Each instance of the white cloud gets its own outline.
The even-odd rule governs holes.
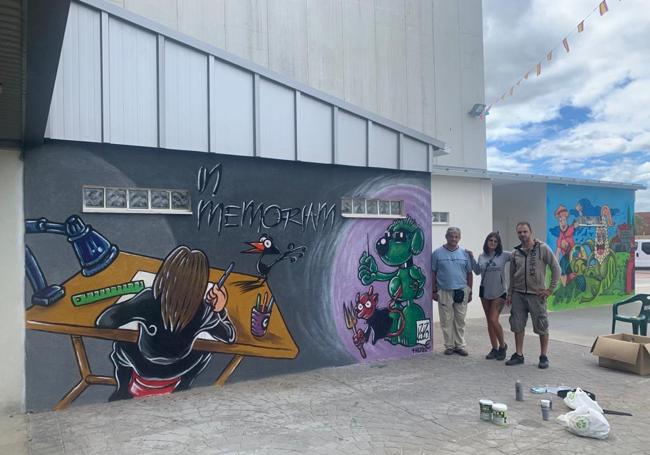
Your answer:
[[[574,0],[570,2],[550,2],[546,0],[483,0],[486,94],[488,104],[503,93],[538,62],[542,61],[542,75],[539,79],[533,73],[515,89],[515,95],[495,105],[487,119],[487,139],[501,143],[533,139],[533,143],[510,154],[494,149],[488,149],[488,167],[501,164],[527,166],[530,172],[538,172],[533,163],[544,163],[553,173],[624,182],[638,182],[650,187],[650,54],[650,2],[646,0],[609,1],[610,11],[602,18],[596,10],[588,19],[583,33],[569,36],[570,53],[566,54],[560,41],[598,4],[599,0]],[[543,122],[557,118],[563,105],[589,109],[591,114],[586,121],[560,131],[541,131]],[[637,196],[637,210],[650,210],[650,191],[638,191]],[[547,51],[557,43],[553,60],[549,66],[544,58]],[[639,152],[647,154],[639,159]]]
[[[505,154],[496,147],[488,147],[487,152],[487,157],[488,169],[498,171],[517,172],[528,173],[532,164],[523,162],[512,156]]]

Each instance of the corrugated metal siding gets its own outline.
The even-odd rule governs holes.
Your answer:
[[[22,129],[22,80],[23,76],[22,33],[22,0],[1,0],[0,5],[0,81],[2,85],[2,93],[0,97],[0,139],[6,140],[17,141],[21,139]]]
[[[207,55],[169,40],[165,40],[164,51],[164,77],[165,117],[164,134],[165,140],[164,147],[174,149],[182,149],[208,152],[208,60]]]
[[[431,151],[440,149],[440,142],[286,78],[139,17],[112,5],[94,0],[72,3],[51,107],[46,136],[50,138],[117,143],[303,161],[401,169],[428,170]],[[404,153],[415,154],[404,158]]]
[[[158,141],[157,114],[157,56],[156,35],[113,18],[108,18],[108,57],[106,61],[108,65],[108,77],[105,89],[109,99],[107,108],[108,112],[104,142],[145,146],[156,146]]]
[[[101,77],[100,12],[76,3],[71,3],[51,105],[46,135],[52,138],[96,142],[102,142]]]
[[[300,96],[299,116],[297,117],[298,133],[298,154],[297,159],[301,161],[324,163],[332,163],[333,125],[332,127],[333,107],[307,96]]]
[[[254,113],[253,74],[239,69],[232,65],[213,59],[213,77],[211,83],[212,106],[210,118],[211,124],[211,139],[210,143],[212,152],[249,156],[254,156]]]
[[[396,132],[375,124],[373,124],[371,130],[371,144],[369,156],[369,165],[375,167],[381,167],[395,169],[399,169],[399,138]]]

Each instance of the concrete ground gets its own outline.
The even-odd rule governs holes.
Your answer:
[[[611,306],[551,313],[550,369],[537,369],[538,337],[527,335],[525,343],[526,364],[508,368],[502,362],[483,360],[488,347],[484,320],[468,320],[467,335],[469,358],[442,355],[440,329],[434,330],[436,353],[403,360],[349,366],[229,384],[220,389],[202,388],[166,397],[75,407],[63,411],[0,418],[0,454],[231,454],[337,453],[372,454],[478,453],[485,454],[650,454],[650,378],[598,367],[589,349],[596,335],[609,333],[611,326]],[[602,408],[631,412],[635,416],[607,416],[612,429],[609,439],[604,441],[577,437],[563,429],[553,419],[568,410],[557,396],[526,393],[524,402],[514,401],[514,382],[519,379],[525,386],[562,384],[582,387],[595,393]],[[478,399],[487,398],[508,404],[509,425],[503,428],[479,420]],[[538,401],[541,397],[553,399],[552,421],[542,421]],[[650,291],[650,271],[637,276],[637,292]],[[506,334],[509,345],[515,345],[511,333]],[[507,316],[502,316],[502,324],[507,327]]]

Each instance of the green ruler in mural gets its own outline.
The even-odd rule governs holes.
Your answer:
[[[145,288],[145,284],[143,280],[139,280],[115,285],[104,288],[89,291],[73,295],[71,298],[73,305],[78,306],[92,303],[109,298],[116,297],[128,294],[136,294]]]

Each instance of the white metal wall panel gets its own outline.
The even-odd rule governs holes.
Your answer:
[[[108,131],[105,131],[105,142],[146,146],[156,146],[158,141],[157,118],[157,57],[156,36],[141,29],[129,25],[117,19],[109,18],[108,47],[109,51],[108,66],[108,88],[109,100],[104,115],[108,115]]]
[[[77,3],[71,3],[50,108],[46,136],[52,138],[96,142],[102,142],[101,96],[101,60],[100,37],[100,13]]]
[[[207,55],[176,43],[170,40],[165,40],[164,61],[164,76],[165,82],[164,95],[165,99],[164,126],[165,148],[202,151],[208,151],[208,91],[207,87],[208,59]]]
[[[367,121],[357,116],[339,109],[337,121],[337,139],[336,164],[359,166],[366,166],[367,150]]]
[[[398,134],[394,131],[378,125],[373,124],[371,130],[371,136],[369,154],[369,166],[374,167],[380,167],[398,169]]]
[[[304,161],[322,163],[332,163],[332,140],[333,136],[332,131],[332,106],[326,104],[307,96],[300,96],[300,104],[298,122],[298,161]]]
[[[402,143],[402,151],[401,155],[402,161],[401,169],[426,172],[428,169],[428,144],[415,140],[406,136],[403,136]]]
[[[271,81],[261,78],[259,85],[259,95],[260,149],[259,156],[270,158],[286,159],[291,160],[295,159],[295,146],[294,91]]]
[[[239,69],[229,64],[216,60],[214,64],[213,79],[211,85],[213,93],[213,99],[214,107],[211,119],[211,152],[250,156],[254,156],[254,111],[253,74]]]

